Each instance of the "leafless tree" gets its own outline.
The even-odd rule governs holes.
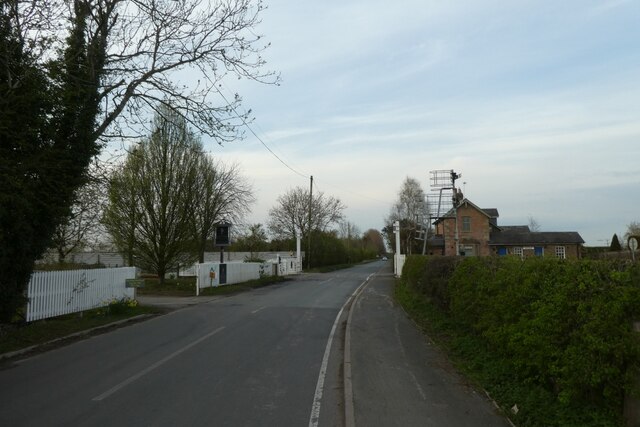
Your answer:
[[[629,237],[634,236],[638,237],[639,235],[640,237],[640,222],[632,221],[632,222],[628,224],[627,229],[624,235],[624,241],[623,246],[628,249],[628,245]]]
[[[338,225],[338,237],[342,239],[346,239],[348,240],[356,238],[360,238],[362,233],[357,225],[349,221],[345,220],[346,221],[340,221]]]
[[[311,202],[309,190],[297,187],[280,196],[279,196],[274,207],[270,208],[268,226],[272,234],[277,238],[286,239],[295,237],[296,230],[300,230],[303,239],[310,230],[326,231],[330,225],[338,223],[343,217],[343,211],[346,207],[339,199],[326,195],[321,192],[314,193]],[[311,210],[311,221],[309,221],[309,214]]]
[[[528,224],[530,231],[534,232],[538,232],[541,231],[541,226],[537,220],[532,216],[529,216],[528,219]]]
[[[98,87],[97,100],[100,109],[93,134],[93,140],[111,136],[140,136],[147,133],[154,114],[163,111],[159,106],[168,105],[182,114],[193,128],[216,139],[220,143],[237,139],[240,135],[239,125],[249,118],[250,112],[239,112],[240,100],[239,94],[225,95],[223,81],[225,77],[244,78],[265,83],[278,83],[278,77],[275,73],[263,70],[265,62],[260,53],[269,46],[256,31],[264,5],[260,0],[49,0],[7,0],[6,14],[14,22],[23,43],[33,60],[44,63],[54,57],[64,44],[69,23],[79,15],[79,10],[90,10],[81,23],[84,41],[88,47],[89,63],[94,70]],[[20,85],[19,76],[12,76],[16,85]]]
[[[391,210],[389,215],[386,220],[387,226],[385,227],[387,238],[390,243],[395,240],[393,233],[393,223],[398,220],[401,224],[401,228],[402,249],[403,253],[411,254],[413,245],[412,241],[416,236],[416,230],[425,223],[429,213],[426,197],[424,192],[416,178],[406,177],[398,194],[398,198]]]
[[[78,189],[75,194],[75,199],[66,222],[59,224],[55,231],[52,239],[53,247],[57,253],[59,263],[63,263],[70,253],[88,247],[94,246],[106,234],[101,222],[106,198],[106,182],[101,176],[97,164],[94,163],[88,183]]]
[[[192,214],[193,221],[192,226],[193,237],[197,244],[199,261],[204,263],[204,254],[207,241],[213,237],[216,223],[226,221],[235,224],[242,222],[245,216],[249,211],[251,205],[255,200],[251,186],[241,174],[241,170],[238,164],[227,165],[208,156],[203,156],[199,162],[197,180],[197,194],[194,202]]]
[[[115,241],[121,244],[131,244],[131,252],[136,258],[136,265],[157,273],[161,281],[170,269],[195,259],[192,230],[193,203],[198,195],[197,179],[199,159],[203,156],[201,144],[188,128],[185,121],[180,119],[179,113],[166,111],[156,118],[154,131],[149,138],[142,141],[128,156],[124,167],[114,175],[110,187],[110,202],[107,208],[104,221]],[[172,117],[172,121],[165,118]]]

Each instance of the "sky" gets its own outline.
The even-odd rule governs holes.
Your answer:
[[[523,1],[329,0],[318,2],[291,0],[268,0],[257,31],[272,45],[263,53],[267,68],[281,73],[281,85],[266,85],[244,80],[227,79],[224,90],[242,95],[244,108],[252,110],[251,130],[246,130],[246,139],[221,146],[203,137],[205,148],[224,161],[239,163],[257,198],[247,222],[265,224],[278,196],[297,186],[309,188],[309,175],[314,176],[314,191],[338,198],[347,206],[344,217],[362,230],[382,228],[406,176],[417,179],[428,194],[430,170],[453,169],[463,176],[458,182],[468,199],[482,208],[498,208],[498,225],[524,225],[533,217],[544,231],[578,231],[589,247],[609,244],[613,233],[624,234],[629,223],[640,218],[640,0]],[[265,148],[261,139],[287,166]]]

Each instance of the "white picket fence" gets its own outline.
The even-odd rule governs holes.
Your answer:
[[[27,291],[28,302],[26,320],[31,321],[77,312],[104,306],[114,299],[134,298],[134,289],[126,287],[126,279],[136,278],[136,267],[125,267],[123,268],[98,269],[63,271],[39,272],[33,272]]]

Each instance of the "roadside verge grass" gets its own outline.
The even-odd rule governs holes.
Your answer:
[[[160,284],[159,279],[155,278],[144,278],[144,287],[137,289],[137,295],[144,295],[184,297],[192,297],[196,295],[196,277],[186,277],[188,278],[166,279],[164,284]],[[261,278],[237,284],[225,285],[205,288],[201,289],[199,294],[204,296],[225,295],[232,294],[269,285],[286,281],[287,279],[281,276],[266,276]]]
[[[11,352],[42,344],[80,332],[107,325],[122,320],[145,314],[157,314],[162,311],[156,308],[131,304],[126,302],[119,301],[103,307],[90,310],[22,324],[5,325],[0,333],[0,354]]]

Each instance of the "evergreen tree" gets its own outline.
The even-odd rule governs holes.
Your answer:
[[[4,5],[0,7],[0,63],[4,68],[0,74],[0,214],[0,321],[7,323],[25,302],[24,289],[28,283],[34,262],[51,243],[51,238],[57,226],[68,216],[74,193],[86,180],[86,170],[97,149],[93,135],[97,110],[96,94],[102,68],[100,56],[90,51],[97,46],[88,46],[81,36],[89,9],[78,8],[62,59],[50,62],[50,74],[45,73],[25,47],[14,20],[10,19],[8,6]]]
[[[621,245],[618,238],[617,234],[614,233],[613,237],[612,238],[610,247],[610,251],[621,251],[622,249]]]

